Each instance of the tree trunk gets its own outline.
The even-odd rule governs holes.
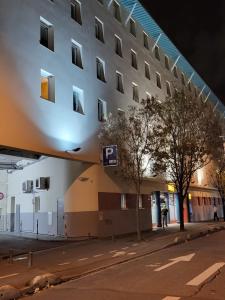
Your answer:
[[[136,204],[136,224],[137,240],[139,241],[141,240],[141,236],[140,223],[140,217],[139,202],[140,193],[141,192],[137,193]]]
[[[179,211],[180,227],[180,231],[184,231],[184,221],[183,208],[183,204],[184,198],[182,194],[183,193],[178,193],[178,199],[179,207]]]
[[[225,223],[225,198],[223,197],[222,196],[222,200],[223,212],[223,219]]]

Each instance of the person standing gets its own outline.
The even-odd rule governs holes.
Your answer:
[[[219,218],[217,212],[217,210],[218,212],[217,207],[215,203],[213,207],[214,217],[214,221],[219,221]]]
[[[167,209],[166,205],[164,205],[161,211],[162,217],[162,225],[164,230],[165,226],[168,227],[167,220],[168,209]]]

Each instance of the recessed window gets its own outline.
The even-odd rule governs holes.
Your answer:
[[[98,120],[101,122],[105,122],[107,118],[107,103],[104,101],[100,99],[98,99]]]
[[[117,70],[116,75],[116,88],[119,92],[124,93],[124,88],[123,79],[123,75],[119,72]]]
[[[183,72],[181,75],[181,79],[182,85],[185,85],[185,77]]]
[[[156,59],[160,61],[159,47],[156,45],[154,49],[155,57]]]
[[[138,85],[136,83],[132,83],[133,95],[133,100],[137,102],[139,102],[139,96]]]
[[[81,3],[75,0],[72,2],[71,3],[71,18],[75,21],[81,25],[82,25],[81,9]]]
[[[143,43],[145,48],[148,49],[149,49],[148,35],[144,32],[143,33]]]
[[[104,61],[97,57],[96,59],[96,63],[97,77],[98,79],[104,82],[106,81],[105,78],[105,65]]]
[[[170,68],[169,64],[169,60],[168,56],[165,56],[165,66],[168,71]]]
[[[95,33],[96,39],[97,39],[104,43],[104,29],[103,22],[102,22],[97,18],[95,18]]]
[[[122,57],[122,42],[121,38],[119,38],[116,34],[115,36],[115,53],[121,57]]]
[[[135,22],[131,17],[129,21],[130,29],[130,33],[134,36],[136,37],[136,23]]]
[[[146,100],[151,100],[151,96],[149,92],[146,92]]]
[[[150,66],[146,61],[145,64],[145,77],[150,80]]]
[[[126,196],[126,194],[121,194],[121,209],[127,209]]]
[[[188,85],[188,89],[191,93],[192,90],[191,83],[189,80]]]
[[[78,112],[76,113],[84,114],[84,95],[83,90],[77,87],[73,86],[73,111]]]
[[[72,63],[80,68],[82,68],[83,70],[82,55],[82,46],[76,42],[77,41],[72,40],[72,49],[71,47],[72,53]]]
[[[178,78],[177,66],[174,66],[173,71],[174,76],[177,78]]]
[[[161,89],[161,75],[158,73],[156,73],[156,81],[157,87]]]
[[[55,102],[55,80],[54,76],[46,71],[41,69],[41,98],[42,98],[46,100],[53,102]]]
[[[115,1],[113,1],[113,12],[114,18],[120,22],[121,22],[121,16],[120,5]]]
[[[46,20],[41,17],[40,18],[40,44],[44,46],[53,51],[54,51],[54,32],[53,25]]]
[[[166,88],[167,96],[171,97],[171,89],[170,84],[167,80],[166,83]]]
[[[133,68],[138,69],[137,58],[137,53],[135,51],[131,50],[131,64]]]

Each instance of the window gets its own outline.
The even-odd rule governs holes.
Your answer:
[[[115,36],[115,53],[121,57],[122,57],[122,41],[116,34]]]
[[[133,100],[137,102],[139,102],[139,98],[138,85],[134,83],[132,83],[133,95]]]
[[[84,69],[83,68],[82,57],[82,46],[73,40],[72,41],[72,63],[80,68]]]
[[[95,18],[95,33],[96,39],[97,39],[104,43],[104,32],[103,23],[97,18]]]
[[[148,49],[149,49],[148,36],[144,31],[143,34],[143,43],[145,48]]]
[[[177,67],[178,66],[174,66],[173,71],[174,76],[177,78],[178,78]]]
[[[75,0],[72,2],[71,3],[71,18],[75,21],[81,25],[82,25],[81,10],[81,3]]]
[[[126,198],[126,194],[121,194],[121,209],[127,209]]]
[[[120,5],[115,1],[113,1],[113,12],[114,18],[120,22],[121,22],[121,16]]]
[[[182,85],[185,85],[185,77],[183,72],[181,75],[181,79]]]
[[[171,93],[170,83],[167,81],[166,82],[166,88],[167,96],[171,97],[172,94]]]
[[[73,86],[73,111],[77,112],[81,114],[84,114],[84,95],[83,90],[78,88],[78,87]]]
[[[145,63],[145,77],[150,80],[150,67],[148,63],[146,61]]]
[[[44,46],[53,51],[54,51],[54,32],[52,24],[51,24],[46,20],[41,17],[40,18],[40,44]]]
[[[116,88],[119,92],[124,93],[123,79],[123,75],[119,72],[117,70],[116,75]]]
[[[146,92],[146,100],[151,100],[151,96],[149,92]]]
[[[194,94],[196,98],[198,96],[198,92],[197,87],[194,87]]]
[[[130,33],[134,36],[136,37],[136,23],[135,22],[131,17],[129,21],[130,27]]]
[[[192,90],[191,83],[189,80],[188,85],[188,89],[191,93]]]
[[[104,82],[106,81],[105,78],[105,65],[104,61],[99,58],[96,58],[96,62],[97,74],[97,78],[102,81]]]
[[[165,56],[165,66],[168,71],[170,69],[169,64],[169,60],[168,56]]]
[[[106,102],[100,99],[98,99],[98,119],[101,123],[102,122],[106,121],[107,117],[107,106]]]
[[[41,69],[41,98],[42,98],[49,101],[54,102],[55,102],[55,80],[53,75],[49,73],[44,70]]]
[[[155,57],[156,59],[160,61],[159,47],[156,45],[154,49]]]
[[[135,51],[131,50],[131,63],[132,67],[135,67],[133,68],[138,69],[137,60],[137,55]]]
[[[142,195],[139,195],[139,209],[142,209],[143,207],[143,200]]]
[[[40,211],[40,197],[35,197],[34,200],[34,212],[37,213]]]
[[[120,118],[125,117],[125,111],[119,108],[118,107],[117,111],[118,116],[122,117]]]
[[[157,87],[161,89],[161,77],[159,73],[156,73],[156,81]]]

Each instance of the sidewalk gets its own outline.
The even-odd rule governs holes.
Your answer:
[[[215,223],[193,223],[185,225],[186,232],[179,232],[179,224],[170,225],[165,229],[160,228],[148,233],[143,234],[143,239],[140,243],[136,241],[136,236],[132,235],[114,240],[90,240],[79,243],[71,243],[55,248],[33,252],[33,254],[18,255],[14,257],[11,264],[6,260],[1,261],[0,274],[0,289],[1,299],[8,299],[17,298],[21,295],[27,293],[31,293],[38,289],[83,276],[87,274],[105,269],[111,266],[139,258],[186,241],[221,230],[225,229],[225,222],[219,222]]]

